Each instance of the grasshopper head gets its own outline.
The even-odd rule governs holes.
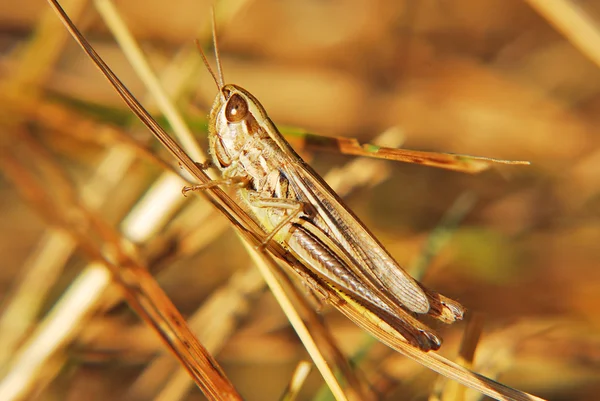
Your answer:
[[[236,85],[228,84],[222,87],[216,97],[211,110],[210,117],[210,127],[228,127],[233,128],[241,125],[254,124],[258,121],[262,121],[268,118],[264,108],[256,98],[246,90]]]

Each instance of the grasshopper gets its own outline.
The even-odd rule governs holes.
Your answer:
[[[390,329],[412,345],[423,351],[436,350],[441,346],[441,338],[414,316],[427,314],[447,324],[463,318],[464,308],[457,302],[426,288],[406,273],[374,236],[312,168],[302,160],[280,133],[258,100],[248,91],[236,85],[224,83],[213,23],[213,37],[219,75],[214,73],[201,50],[202,59],[215,81],[218,91],[209,116],[209,140],[212,162],[221,172],[223,178],[184,188],[183,193],[235,185],[244,211],[266,234],[262,239],[262,248],[270,248],[274,242],[287,254],[276,253],[278,257],[290,258],[306,267],[310,274],[295,270],[311,289],[324,296],[344,314],[385,342],[385,331]],[[189,171],[208,168],[209,163],[195,163],[158,125],[95,52],[54,1],[50,0],[75,38],[102,71],[132,110]],[[367,147],[374,157],[389,158],[394,155],[423,164],[442,166],[457,166],[466,156],[398,150],[373,151]],[[473,157],[477,162],[525,163]],[[364,153],[347,141],[341,143],[352,152]]]
[[[502,385],[449,362],[439,355],[422,352],[440,348],[441,340],[437,334],[416,319],[414,314],[427,314],[447,323],[462,319],[464,310],[460,304],[424,287],[405,272],[353,213],[347,208],[332,190],[296,153],[281,135],[257,99],[244,89],[224,82],[217,50],[213,15],[213,36],[219,74],[217,79],[202,51],[202,58],[218,87],[218,93],[210,113],[210,145],[213,162],[222,173],[222,179],[211,180],[203,171],[209,163],[195,163],[149,114],[100,57],[62,9],[57,0],[48,0],[68,30],[108,80],[129,107],[190,174],[203,184],[184,188],[183,192],[211,189],[209,199],[233,224],[243,238],[251,243],[260,244],[258,232],[265,233],[260,247],[286,262],[312,290],[318,292],[343,313],[386,344],[429,368],[497,399],[540,399]],[[189,332],[180,330],[185,324],[179,316],[176,320],[171,311],[163,306],[164,296],[158,299],[143,288],[135,287],[133,298],[139,297],[147,309],[154,308],[148,318],[167,345],[180,359],[206,395],[218,400],[226,384],[216,362],[203,354],[201,346]],[[490,162],[510,164],[524,164],[528,163],[467,156],[358,146],[358,141],[332,139],[347,153],[389,159],[408,161],[468,172],[482,171]],[[236,185],[245,212],[218,187]],[[233,389],[228,386],[227,396],[236,399]],[[207,369],[203,363],[211,364],[213,369]]]
[[[184,194],[190,191],[203,190],[220,185],[234,185],[245,209],[268,234],[263,241],[263,245],[274,240],[309,268],[327,285],[331,285],[362,306],[386,320],[384,316],[396,317],[390,324],[400,332],[407,341],[425,351],[440,348],[441,340],[434,332],[415,318],[412,314],[429,314],[447,323],[462,319],[465,310],[457,303],[425,288],[408,274],[390,255],[374,236],[328,185],[293,149],[280,133],[259,101],[248,91],[236,85],[224,83],[216,42],[216,35],[213,31],[219,77],[215,75],[199,45],[203,60],[219,88],[209,116],[209,143],[212,162],[221,172],[223,179],[182,189]]]

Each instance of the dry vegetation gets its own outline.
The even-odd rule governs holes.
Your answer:
[[[426,250],[427,239],[460,198],[470,202],[447,244],[435,252],[423,280],[429,286],[461,302],[484,323],[472,369],[509,385],[551,400],[591,400],[600,398],[600,140],[596,126],[600,119],[600,23],[600,0],[351,0],[341,1],[221,0],[218,11],[221,50],[226,80],[247,88],[259,98],[276,124],[330,136],[339,135],[369,141],[392,126],[402,133],[405,147],[532,161],[532,166],[503,166],[475,176],[412,165],[376,161],[336,177],[349,204],[402,264],[410,267]],[[179,181],[157,184],[167,169],[153,155],[171,164],[170,158],[131,115],[70,37],[44,1],[11,0],[0,3],[0,195],[0,255],[0,395],[11,373],[29,380],[21,393],[24,399],[53,400],[198,400],[203,398],[153,331],[129,308],[103,268],[91,263],[99,250],[112,255],[133,248],[123,238],[139,244],[139,260],[153,275],[246,400],[275,400],[282,394],[297,363],[308,355],[225,219],[200,197],[181,198]],[[209,2],[197,0],[118,2],[116,6],[204,147],[205,119],[216,89],[195,51],[193,38],[209,43]],[[382,400],[424,399],[439,391],[448,400],[473,399],[478,396],[441,384],[436,375],[376,342],[338,313],[323,305],[322,315],[342,353],[356,358],[359,379],[367,381]],[[125,83],[158,116],[157,109],[94,8],[84,1],[66,0],[62,4]],[[466,324],[438,328],[445,340],[441,353],[455,359]],[[302,151],[320,173],[353,161],[348,157]],[[298,397],[312,400],[324,383],[314,371]],[[153,202],[141,220],[132,215],[149,197]],[[146,147],[130,147],[132,138]],[[367,183],[360,182],[359,173],[367,173]],[[40,369],[28,371],[38,361]]]

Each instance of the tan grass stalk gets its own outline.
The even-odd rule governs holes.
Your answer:
[[[0,354],[0,366],[4,365],[12,355],[15,347],[24,337],[39,313],[45,297],[59,275],[74,245],[61,231],[47,230],[38,247],[26,262],[19,282],[7,297],[2,309],[0,319],[0,342],[3,346],[3,350]],[[51,10],[46,10],[37,25],[32,38],[24,48],[10,56],[15,60],[9,76],[0,82],[3,97],[9,102],[20,104],[35,103],[37,86],[43,81],[56,62],[69,37]],[[68,2],[73,11],[73,19],[78,20],[87,2],[83,0],[69,0]]]
[[[37,90],[59,58],[69,36],[57,21],[54,14],[50,10],[46,10],[42,15],[33,34],[33,39],[28,42],[25,48],[21,49],[18,53],[13,55],[18,60],[11,75],[11,80],[3,82],[8,88],[11,96],[30,96],[32,91]],[[88,0],[64,0],[65,6],[70,9],[73,20],[79,20],[86,7]]]
[[[134,247],[122,240],[121,236],[99,218],[79,204],[73,189],[69,190],[67,179],[43,150],[28,141],[20,141],[15,153],[3,148],[0,160],[5,173],[13,182],[27,200],[52,222],[67,230],[92,259],[101,260],[117,284],[119,284],[130,306],[149,324],[159,333],[163,341],[181,361],[209,399],[220,400],[239,400],[239,396],[214,359],[206,351],[191,333],[184,320],[144,266],[139,263]],[[38,179],[24,166],[21,160],[35,160],[42,177]],[[63,190],[51,194],[47,188],[58,188]],[[27,363],[26,358],[21,357],[19,363]],[[25,350],[33,349],[31,342]],[[19,371],[15,365],[11,371]],[[19,158],[12,154],[17,153]]]
[[[191,131],[170,99],[165,91],[143,55],[141,50],[130,33],[125,24],[110,0],[95,0],[94,2],[98,11],[109,28],[140,79],[143,81],[147,89],[152,95],[158,106],[165,116],[173,129],[173,133],[183,148],[193,160],[202,161],[207,160],[207,156],[199,146]]]
[[[98,305],[104,290],[112,280],[110,273],[101,263],[93,263],[88,266],[73,282],[68,290],[64,293],[59,301],[45,318],[36,328],[33,334],[24,346],[20,348],[9,367],[8,373],[0,382],[0,399],[7,401],[27,399],[30,392],[35,391],[41,391],[60,367],[61,363],[55,364],[53,358],[57,352],[65,343],[79,332],[82,326]]]
[[[581,52],[598,66],[600,67],[600,30],[597,23],[578,6],[575,1],[567,0],[526,0],[533,8],[545,18],[573,44]]]
[[[280,401],[294,401],[296,398],[311,370],[312,366],[310,362],[306,361],[300,361],[297,366],[293,373],[289,384]]]

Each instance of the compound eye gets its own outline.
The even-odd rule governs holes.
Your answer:
[[[225,111],[225,116],[228,122],[234,123],[239,122],[245,118],[248,113],[248,105],[246,101],[238,94],[234,94],[228,101]]]

